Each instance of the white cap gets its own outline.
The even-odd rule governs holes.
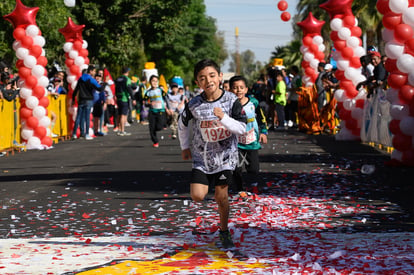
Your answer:
[[[324,68],[324,70],[329,70],[333,69],[333,66],[330,64],[326,64]]]

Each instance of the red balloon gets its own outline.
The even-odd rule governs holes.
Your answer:
[[[30,50],[30,54],[32,55],[36,58],[39,58],[37,57],[41,56],[42,52],[42,47],[38,45],[33,45]]]
[[[361,37],[362,33],[362,29],[359,27],[357,26],[355,26],[350,29],[351,31],[351,35],[357,37]]]
[[[21,43],[22,47],[29,49],[33,46],[33,38],[31,36],[27,36],[27,35],[23,37],[22,36]]]
[[[35,86],[37,87],[34,87],[32,91],[33,91],[33,95],[37,97],[39,99],[40,99],[45,96],[45,91],[44,87],[40,86]]]
[[[396,26],[394,30],[394,36],[396,40],[402,43],[404,43],[408,40],[413,38],[414,34],[414,32],[410,25],[406,24],[400,24]]]
[[[87,49],[82,48],[79,52],[79,55],[83,57],[89,56],[88,55],[89,53]]]
[[[405,42],[406,47],[407,47],[412,51],[414,51],[414,38],[410,39]]]
[[[82,40],[82,32],[85,26],[86,25],[76,25],[72,20],[70,16],[68,19],[67,25],[63,28],[59,29],[59,32],[64,36],[66,41],[78,40]]]
[[[390,10],[389,5],[389,0],[378,0],[376,4],[377,9],[382,15],[383,13],[383,15],[388,13],[392,11]]]
[[[279,10],[282,11],[283,11],[287,10],[288,6],[288,4],[285,0],[281,0],[280,2],[279,0],[278,6],[277,4]]]
[[[335,73],[336,78],[342,82],[342,81],[346,80],[345,73],[344,71],[339,70],[338,69]]]
[[[12,13],[9,14],[3,17],[8,21],[11,22],[14,28],[20,27],[24,27],[28,25],[36,25],[36,15],[39,9],[39,7],[30,8],[25,6],[21,1],[22,0],[16,0],[16,4],[15,8]]]
[[[348,110],[344,108],[341,108],[339,112],[339,115],[341,119],[346,121],[347,120],[351,118],[351,111]]]
[[[395,59],[388,58],[385,63],[385,67],[386,71],[391,73],[396,72],[398,72],[399,71],[397,65],[397,60]]]
[[[32,110],[29,108],[25,107],[21,107],[20,110],[20,117],[23,119],[27,119],[32,116]]]
[[[16,61],[16,67],[20,70],[21,67],[25,67],[24,64],[24,60],[20,59]]]
[[[305,70],[305,74],[309,76],[313,76],[311,75],[315,74],[315,70],[311,67],[307,67]]]
[[[308,47],[313,44],[313,40],[312,37],[308,36],[304,36],[306,37],[303,37],[302,41],[303,45],[308,46]]]
[[[412,101],[409,105],[409,112],[410,116],[413,116],[414,118],[414,101]]]
[[[407,165],[414,166],[414,149],[410,149],[405,151],[404,151],[402,155],[402,162]]]
[[[290,13],[285,11],[285,12],[282,13],[281,16],[282,21],[286,22],[290,20],[291,18],[291,17]]]
[[[21,40],[26,34],[25,29],[21,27],[17,27],[19,28],[14,29],[13,34],[13,38],[14,36],[15,40]]]
[[[41,126],[37,126],[34,130],[34,135],[38,137],[40,139],[41,139],[46,136],[47,132],[45,127]]]
[[[402,86],[407,82],[407,75],[398,73],[390,73],[390,74],[388,77],[388,85],[393,88],[398,89]]]
[[[326,21],[320,21],[313,16],[312,12],[309,12],[309,13],[306,19],[301,22],[298,22],[297,25],[302,29],[304,37],[310,34],[321,34],[321,30],[325,22]]]
[[[47,108],[49,104],[49,100],[48,97],[43,97],[39,99],[39,105],[45,107],[43,108]]]
[[[30,74],[31,76],[31,69],[24,66],[22,66],[21,68],[20,66],[18,73],[19,71],[19,75],[22,79],[26,79]]]
[[[346,128],[350,129],[354,129],[358,128],[358,123],[356,119],[355,121],[355,119],[351,117],[346,120],[345,121]]]
[[[352,129],[351,134],[352,132],[352,135],[356,136],[360,136],[361,132],[361,128],[354,128],[356,129]]]
[[[365,104],[365,100],[363,99],[360,99],[356,100],[355,106],[358,108],[363,109]]]
[[[397,134],[402,134],[402,133],[399,126],[400,122],[400,120],[399,120],[394,119],[390,121],[389,126],[389,130],[390,130],[392,134],[396,135]]]
[[[345,93],[347,97],[351,99],[357,96],[358,95],[358,91],[354,88],[350,89],[345,90]]]
[[[344,47],[346,48],[342,49],[341,54],[345,59],[349,59],[353,57],[354,53],[353,49],[350,47]]]
[[[382,20],[384,27],[385,27],[389,29],[394,30],[394,29],[397,25],[401,24],[402,20],[402,16],[391,12],[384,15]]]
[[[344,26],[350,28],[354,26],[355,26],[355,17],[351,15],[350,15],[343,17],[343,22]]]
[[[314,55],[318,53],[319,49],[319,46],[315,44],[311,44],[310,46],[309,44],[309,48],[310,52],[314,54]]]
[[[337,17],[341,17],[349,15],[353,15],[351,7],[352,7],[352,4],[353,0],[329,0],[318,6],[325,10],[326,10],[330,16],[331,19]]]
[[[360,68],[361,66],[360,58],[356,56],[355,56],[351,58],[350,61],[350,66],[354,68]]]
[[[325,56],[324,52],[319,52],[321,51],[317,52],[315,55],[315,58],[322,62],[324,62]]]
[[[333,31],[330,33],[330,37],[333,42],[338,41],[336,40],[341,40],[338,35],[338,32],[337,31]]]
[[[30,75],[26,77],[25,81],[25,85],[28,87],[32,89],[33,88],[36,86],[38,81],[36,77],[32,75]]]
[[[79,51],[82,49],[83,43],[82,41],[78,40],[77,40],[73,42],[73,46],[72,46],[74,50]]]
[[[53,145],[53,141],[51,137],[47,136],[45,136],[45,137],[41,139],[41,144],[46,145],[44,146],[51,147]]]
[[[27,126],[33,129],[35,129],[38,125],[39,122],[37,118],[33,116],[32,116],[28,118],[27,117],[26,124]]]
[[[413,137],[402,134],[397,134],[393,136],[392,143],[393,147],[399,151],[405,151],[411,149],[412,142],[412,138]]]
[[[65,63],[65,64],[69,69],[74,63],[74,59],[68,58],[66,58]]]
[[[346,41],[342,40],[336,40],[334,43],[334,48],[339,51],[342,51],[346,46]]]
[[[47,62],[48,62],[46,57],[44,56],[39,56],[37,59],[37,64],[42,66],[45,67],[47,66]]]
[[[413,101],[414,97],[414,87],[413,87],[410,85],[403,85],[399,91],[398,94],[400,100],[407,104],[411,103]]]
[[[70,68],[70,72],[74,75],[78,74],[80,71],[80,70],[79,66],[78,66],[74,64],[74,66],[73,64]]]
[[[350,80],[344,80],[340,82],[340,87],[344,90],[348,90],[355,89],[355,86],[354,86],[352,81]],[[337,70],[336,74],[338,72]]]

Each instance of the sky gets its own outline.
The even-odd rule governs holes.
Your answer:
[[[236,52],[236,47],[235,28],[239,27],[239,43],[240,53],[248,49],[254,52],[256,60],[266,64],[271,56],[271,52],[274,51],[276,46],[283,46],[289,43],[292,39],[292,20],[285,22],[280,19],[281,12],[277,6],[279,0],[204,0],[207,10],[207,15],[216,19],[216,24],[219,31],[223,32],[225,40],[225,44],[229,52]],[[289,6],[287,10],[293,18],[296,11],[296,6],[299,0],[286,0]],[[228,71],[229,58],[228,58],[222,68],[224,72]]]

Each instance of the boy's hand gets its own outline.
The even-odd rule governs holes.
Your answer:
[[[259,137],[259,141],[260,143],[267,144],[267,135],[263,134],[260,134]]]
[[[224,113],[220,107],[215,107],[213,112],[215,116],[219,118],[220,120],[224,117]]]
[[[183,149],[181,153],[183,161],[184,160],[190,160],[192,158],[191,151],[190,149]]]

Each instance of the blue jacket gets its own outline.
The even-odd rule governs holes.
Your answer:
[[[78,95],[78,103],[81,102],[94,99],[94,90],[103,91],[105,87],[105,85],[99,85],[99,83],[89,74],[83,74],[78,80],[78,81],[72,96],[72,98],[73,102]]]

